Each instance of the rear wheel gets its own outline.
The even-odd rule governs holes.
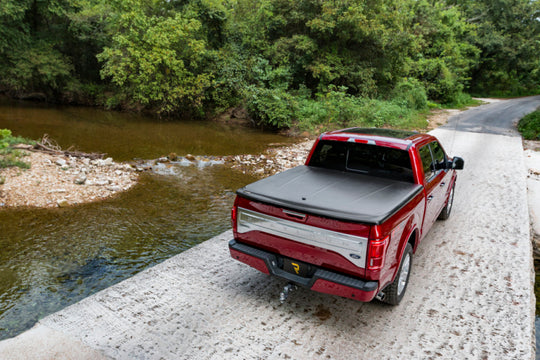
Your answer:
[[[409,279],[411,267],[412,267],[412,255],[413,249],[411,244],[407,243],[405,250],[403,254],[399,269],[395,279],[384,291],[385,297],[384,295],[383,302],[393,305],[398,305],[402,299],[406,291]]]
[[[441,211],[438,217],[438,219],[443,220],[445,220],[449,218],[453,204],[454,194],[454,190],[455,184],[451,189],[447,202],[445,206]]]

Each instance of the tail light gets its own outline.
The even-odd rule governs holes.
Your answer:
[[[233,231],[236,231],[237,227],[237,207],[235,206],[233,206],[231,210],[231,219]]]
[[[368,259],[367,266],[368,270],[378,270],[382,268],[384,264],[384,259],[386,251],[386,248],[389,242],[390,236],[380,240],[371,240],[369,244],[368,255]]]

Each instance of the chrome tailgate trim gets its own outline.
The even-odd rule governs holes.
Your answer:
[[[368,239],[363,237],[356,236],[319,228],[275,217],[239,207],[238,209],[237,228],[238,233],[246,233],[250,231],[258,231],[296,241],[305,244],[333,251],[341,255],[356,266],[361,268],[365,268]]]

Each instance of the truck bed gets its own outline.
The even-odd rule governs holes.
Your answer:
[[[327,217],[339,220],[356,222],[373,225],[381,224],[395,213],[422,190],[422,186],[406,182],[361,174],[302,165],[248,185],[238,190],[238,195],[253,200],[305,213]]]

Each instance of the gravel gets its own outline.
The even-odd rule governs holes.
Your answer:
[[[24,162],[30,163],[30,169],[26,170],[14,167],[0,170],[0,176],[5,184],[0,185],[0,207],[63,207],[106,199],[129,189],[137,183],[138,175],[130,165],[115,163],[112,158],[93,160],[86,158],[63,156],[58,156],[37,152],[27,152],[27,156],[23,157]]]

